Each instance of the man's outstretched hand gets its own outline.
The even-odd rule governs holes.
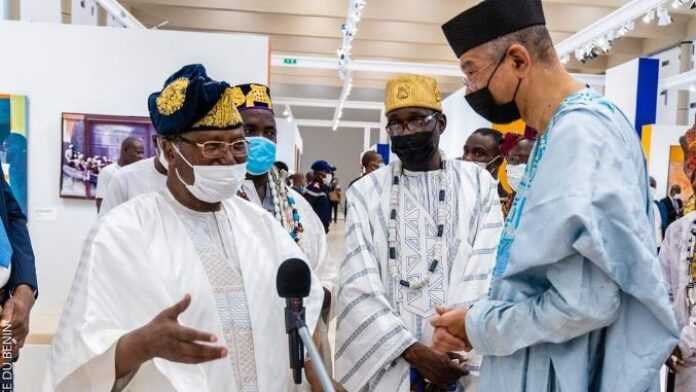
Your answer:
[[[431,321],[431,325],[436,329],[433,336],[433,347],[437,350],[442,352],[463,351],[471,351],[472,348],[467,336],[465,323],[466,321],[467,309],[462,308],[449,310],[443,307],[437,307],[437,311],[438,315]]]

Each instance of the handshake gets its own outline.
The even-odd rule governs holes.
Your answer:
[[[403,354],[403,358],[423,376],[435,388],[427,390],[447,390],[447,386],[454,384],[462,377],[469,374],[465,367],[466,360],[455,352],[462,351],[471,351],[472,348],[466,336],[465,325],[466,309],[448,310],[439,306],[437,310],[438,315],[431,322],[434,328],[433,341],[432,347],[428,347],[420,343],[416,343],[408,348]]]
[[[468,309],[453,309],[449,310],[443,307],[438,306],[437,311],[438,315],[431,321],[431,325],[435,328],[433,336],[433,349],[439,352],[446,353],[450,352],[463,351],[470,352],[472,348],[467,336],[465,322]]]

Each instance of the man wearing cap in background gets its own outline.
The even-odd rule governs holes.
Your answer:
[[[328,195],[330,191],[330,185],[333,178],[333,174],[336,169],[328,162],[324,160],[319,160],[312,164],[311,169],[313,172],[312,179],[307,185],[305,193],[305,197],[321,220],[324,226],[325,232],[328,234],[331,220],[331,203]]]
[[[288,391],[293,387],[289,370],[288,347],[283,310],[285,303],[277,295],[275,284],[277,269],[284,259],[304,256],[293,240],[274,218],[263,210],[235,196],[245,177],[247,148],[241,116],[232,102],[232,90],[227,83],[210,79],[200,64],[185,67],[167,80],[162,91],[151,95],[149,101],[150,116],[158,133],[166,139],[162,146],[169,164],[167,189],[130,200],[102,218],[88,237],[51,351],[49,367],[44,386],[44,391],[193,391],[216,392],[249,391]],[[305,302],[307,324],[312,331],[319,316],[323,295],[319,281],[313,275],[312,292]]]
[[[446,118],[442,111],[440,93],[435,80],[425,76],[408,75],[389,81],[386,88],[387,131],[390,136],[393,150],[400,160],[369,174],[349,188],[347,199],[349,204],[346,226],[346,257],[339,274],[341,281],[337,302],[336,367],[337,380],[350,391],[369,390],[391,392],[454,387],[460,381],[470,391],[476,383],[476,376],[463,377],[469,372],[477,373],[480,358],[470,354],[464,364],[453,362],[445,350],[433,344],[433,330],[428,320],[436,314],[436,306],[465,306],[485,296],[502,224],[502,216],[495,182],[488,172],[474,164],[458,160],[444,161],[439,150],[440,137],[446,126]]]
[[[659,390],[659,370],[677,342],[677,327],[657,257],[645,159],[635,130],[617,106],[572,78],[560,63],[547,30],[540,0],[486,0],[451,20],[442,27],[466,77],[467,100],[474,110],[493,123],[508,123],[522,118],[530,127],[541,131],[506,223],[498,250],[489,297],[466,307],[453,309],[432,321],[437,328],[444,328],[484,355],[480,389],[484,391],[585,391],[639,392]]]
[[[246,138],[249,143],[249,153],[247,159],[247,178],[240,190],[241,196],[269,212],[287,230],[290,237],[296,241],[307,257],[307,261],[320,278],[328,296],[320,325],[320,349],[328,369],[332,368],[327,326],[330,308],[330,297],[337,282],[337,266],[325,264],[327,252],[327,240],[322,222],[304,197],[286,184],[287,171],[278,170],[276,161],[277,129],[269,87],[259,84],[244,84],[233,87],[233,100],[243,119]]]
[[[153,135],[152,142],[155,146],[156,156],[146,159],[141,160],[118,170],[113,176],[109,184],[100,209],[99,214],[104,215],[114,208],[141,194],[153,192],[157,192],[166,188],[167,170],[168,164],[160,143],[163,143],[164,139],[157,135]]]

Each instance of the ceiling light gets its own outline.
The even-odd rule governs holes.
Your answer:
[[[696,86],[692,85],[690,85],[689,90],[692,93],[696,93]]]
[[[643,22],[646,24],[650,24],[655,18],[655,10],[650,10],[643,18]]]
[[[570,60],[570,58],[567,54],[566,56],[561,57],[560,62],[565,65],[566,64],[568,64]]]
[[[658,22],[658,26],[667,26],[671,24],[672,22],[672,18],[669,13],[667,9],[660,6],[657,10]]]
[[[680,7],[682,4],[681,0],[674,0],[674,2],[672,4],[672,8],[676,9]]]

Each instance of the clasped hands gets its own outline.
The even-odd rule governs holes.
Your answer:
[[[466,360],[455,352],[460,351],[471,351],[471,346],[467,338],[464,323],[467,310],[463,309],[448,310],[442,307],[437,307],[437,315],[431,322],[434,328],[433,341],[432,347],[417,343],[409,347],[403,354],[404,359],[419,371],[421,375],[435,385],[444,386],[455,383],[460,378],[469,374],[462,366]]]

